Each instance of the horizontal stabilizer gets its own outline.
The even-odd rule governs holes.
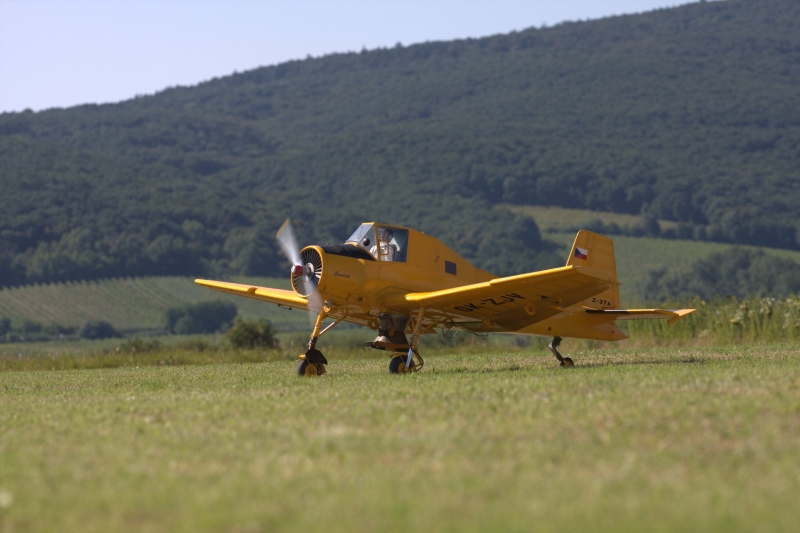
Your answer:
[[[667,319],[669,324],[673,324],[685,316],[695,311],[695,309],[680,309],[676,310],[656,309],[605,309],[601,310],[595,309],[587,309],[586,312],[593,315],[602,315],[617,320],[658,319]]]

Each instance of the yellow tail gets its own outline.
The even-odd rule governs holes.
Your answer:
[[[567,262],[567,266],[587,266],[605,273],[613,280],[617,281],[614,247],[612,239],[590,231],[580,230],[577,234]],[[607,308],[618,309],[620,305],[618,285],[580,304],[584,306],[598,309]]]

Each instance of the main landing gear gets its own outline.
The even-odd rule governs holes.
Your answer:
[[[411,344],[403,332],[410,318],[406,315],[382,315],[380,318],[379,335],[374,341],[365,343],[367,347],[393,352],[389,365],[389,371],[392,375],[419,371],[424,366],[424,362],[417,348],[418,338],[432,328],[435,323],[431,323],[427,328],[423,328],[423,320],[425,309],[421,308],[418,312],[413,323],[413,330]],[[328,362],[320,350],[316,349],[316,343],[320,337],[344,319],[340,318],[322,330],[322,323],[332,311],[329,301],[319,313],[305,354],[299,356],[300,361],[297,367],[297,376],[317,376],[325,374]]]
[[[364,343],[366,347],[383,350],[390,352],[389,373],[398,374],[413,372],[420,370],[425,363],[417,348],[417,342],[419,335],[425,332],[422,327],[422,319],[425,311],[423,307],[419,312],[414,323],[411,343],[409,343],[404,331],[410,319],[409,315],[395,314],[384,314],[379,317],[380,319],[378,335],[374,341]]]
[[[573,360],[568,357],[564,357],[559,353],[558,348],[562,340],[562,337],[554,337],[548,347],[556,358],[560,361],[560,366],[566,368],[570,368],[575,366]]]
[[[389,372],[392,374],[399,374],[419,371],[424,365],[424,361],[419,353],[417,349],[417,343],[419,336],[426,331],[422,327],[425,308],[420,308],[414,324],[414,328],[410,345],[409,345],[407,354],[395,355],[391,360],[389,364]]]

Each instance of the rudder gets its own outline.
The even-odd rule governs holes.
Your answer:
[[[584,266],[593,268],[606,274],[613,280],[617,280],[615,257],[613,240],[605,236],[585,230],[580,230],[577,234],[566,265],[571,266]],[[583,303],[589,307],[602,308],[619,308],[620,304],[618,285]]]

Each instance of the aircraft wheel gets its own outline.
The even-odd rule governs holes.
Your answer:
[[[308,376],[309,377],[320,375],[324,372],[324,365],[321,373],[320,370],[316,364],[310,364],[307,360],[303,359],[298,365],[297,370],[297,375],[300,377]]]
[[[573,361],[570,357],[566,357],[562,359],[561,364],[560,366],[566,368],[570,368],[575,366]]]
[[[403,355],[401,356],[396,356],[391,359],[389,363],[389,370],[390,374],[406,373],[410,371],[406,366],[407,356]],[[413,361],[412,366],[413,368]]]

